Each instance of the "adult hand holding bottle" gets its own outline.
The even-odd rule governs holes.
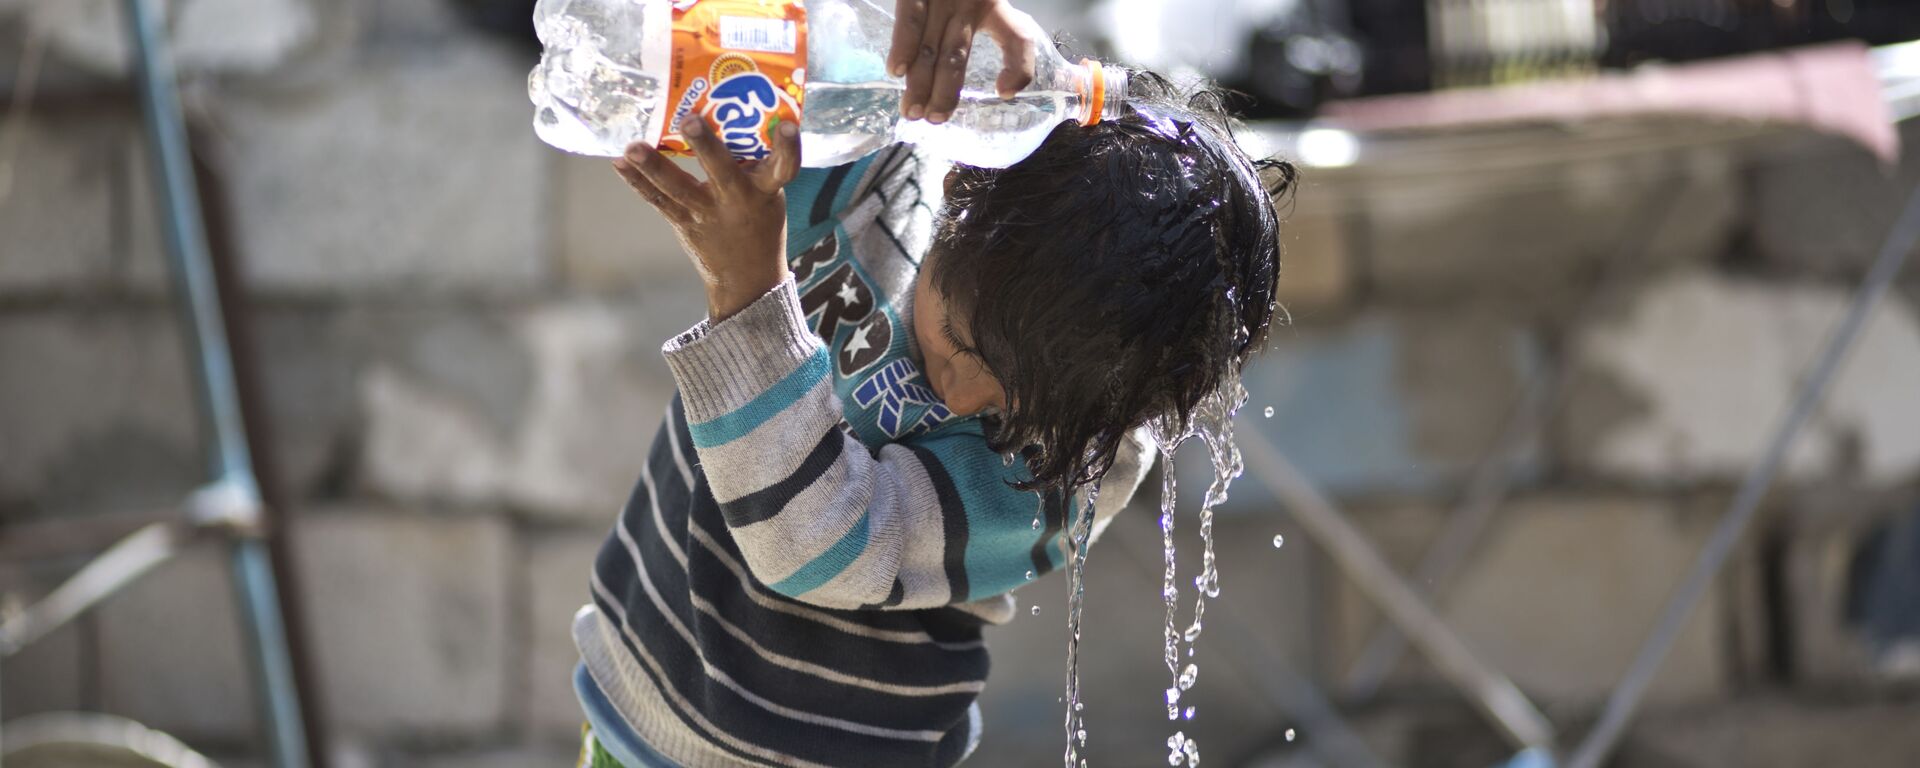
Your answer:
[[[975,34],[983,31],[1002,48],[1004,66],[995,83],[1000,98],[1011,98],[1035,79],[1035,48],[1047,40],[1032,16],[1013,8],[1007,0],[896,0],[895,24],[890,52],[887,60],[889,74],[907,79],[901,107],[903,117],[943,124],[958,104]]]

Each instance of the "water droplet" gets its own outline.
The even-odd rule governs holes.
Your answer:
[[[1195,655],[1195,648],[1191,646],[1187,648],[1187,653],[1186,655],[1190,658]]]
[[[1015,454],[1011,453],[1003,454],[1003,466],[1011,467],[1015,462]]]
[[[1286,741],[1290,742],[1294,741],[1296,737],[1296,733],[1294,729],[1290,728],[1285,731],[1284,737]]]
[[[1183,715],[1185,719],[1191,720],[1194,716],[1195,712],[1195,708],[1192,706],[1188,706],[1184,711]]]
[[[1182,740],[1182,736],[1179,732],[1175,735],[1167,737],[1166,744],[1169,749],[1179,749],[1179,746]]]
[[[1030,611],[1031,615],[1038,616],[1041,612],[1040,607],[1036,605],[1032,607]]]
[[[1189,739],[1184,743],[1183,748],[1187,763],[1192,768],[1197,768],[1200,758],[1199,749],[1195,740]]]
[[[1183,764],[1184,758],[1183,754],[1177,750],[1169,752],[1168,759],[1168,765],[1173,766],[1179,766]]]
[[[1026,580],[1031,580],[1035,578],[1035,572],[1032,570],[1027,570],[1025,573]]]
[[[1186,642],[1191,643],[1196,641],[1202,632],[1202,627],[1200,622],[1197,621],[1184,632],[1183,637]]]
[[[1268,406],[1264,409],[1263,414],[1265,418],[1272,418],[1275,414],[1275,410],[1272,406]]]
[[[1273,547],[1278,548],[1282,547],[1284,543],[1284,539],[1283,535],[1276,534],[1272,540]]]
[[[1084,708],[1084,704],[1081,702],[1076,702],[1074,705],[1074,711],[1082,711]]]
[[[1083,745],[1085,744],[1087,737],[1086,732],[1083,728],[1077,731],[1077,740]]]
[[[1036,530],[1040,529],[1041,525],[1041,519],[1037,516],[1031,521],[1031,529]]]
[[[1178,688],[1183,691],[1190,689],[1196,681],[1198,672],[1197,664],[1189,663],[1179,675],[1178,680]]]
[[[1177,688],[1166,689],[1165,697],[1168,704],[1172,705],[1177,703],[1181,697],[1181,690]]]

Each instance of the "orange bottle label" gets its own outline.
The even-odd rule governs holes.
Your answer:
[[[693,115],[705,120],[738,161],[756,160],[769,156],[774,128],[782,122],[800,120],[806,61],[805,7],[795,0],[685,0],[676,3],[673,12],[671,66],[667,104],[672,108],[656,146],[666,155],[690,155],[688,146],[678,128],[681,120]]]

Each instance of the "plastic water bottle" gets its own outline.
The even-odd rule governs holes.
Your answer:
[[[1071,64],[1052,44],[1038,44],[1034,81],[1012,99],[1000,99],[995,84],[1003,64],[999,45],[983,33],[975,38],[958,106],[943,124],[901,119],[899,108],[905,82],[887,75],[884,58],[892,40],[893,14],[868,0],[753,0],[539,0],[534,21],[545,51],[528,78],[538,136],[559,149],[588,155],[619,156],[630,142],[643,141],[673,155],[687,150],[676,128],[687,117],[705,118],[738,159],[757,159],[768,154],[773,127],[797,118],[802,128],[802,164],[812,168],[847,163],[894,141],[913,142],[939,157],[979,167],[1004,167],[1027,157],[1063,120],[1089,124],[1118,116],[1126,88],[1126,72],[1088,60]]]

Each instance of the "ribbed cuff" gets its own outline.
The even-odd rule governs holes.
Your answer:
[[[793,372],[825,345],[806,324],[794,283],[790,278],[735,314],[716,323],[706,320],[664,344],[661,351],[675,379],[690,422],[705,422],[741,408]]]

